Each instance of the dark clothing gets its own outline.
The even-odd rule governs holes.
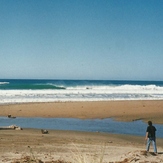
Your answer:
[[[148,132],[148,138],[155,138],[156,136],[155,131],[156,133],[156,128],[153,126],[148,126],[146,132]]]
[[[148,133],[147,145],[146,148],[148,152],[149,150],[151,141],[153,144],[154,152],[157,153],[156,140],[156,136],[155,131],[156,133],[156,128],[154,126],[150,125],[147,127],[146,133]]]

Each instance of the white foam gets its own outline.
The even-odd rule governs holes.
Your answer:
[[[163,87],[161,87],[153,85],[144,86],[136,85],[123,85],[121,86],[92,86],[88,88],[87,86],[81,87],[70,87],[66,89],[62,90],[10,90],[1,90],[0,93],[0,103],[2,104],[9,103],[13,103],[34,102],[43,102],[64,101],[96,101],[117,100],[158,100],[163,99]]]
[[[0,82],[0,85],[9,84],[9,82]]]

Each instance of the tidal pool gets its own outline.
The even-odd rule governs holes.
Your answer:
[[[0,126],[6,126],[15,125],[19,126],[23,128],[31,128],[44,129],[63,130],[83,131],[96,132],[114,133],[121,134],[125,134],[136,135],[145,136],[145,135],[147,124],[140,120],[131,122],[127,122],[115,121],[116,120],[110,118],[104,119],[84,119],[86,120],[71,118],[26,118],[22,117],[12,118],[4,117],[0,117]],[[157,129],[157,137],[163,138],[163,125],[154,124],[154,125]]]

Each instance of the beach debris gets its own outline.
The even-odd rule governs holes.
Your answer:
[[[22,128],[18,126],[14,125],[10,125],[9,127],[8,125],[8,128],[16,130],[22,130]]]
[[[136,119],[131,120],[133,121],[140,121],[144,119],[142,118],[138,118]]]
[[[108,141],[108,143],[114,143],[112,141]]]
[[[27,163],[25,162],[34,163],[44,163],[44,162],[38,159],[34,159],[29,156],[25,156],[25,157],[20,158],[22,159],[17,159],[11,163]]]
[[[68,162],[61,160],[57,160],[53,161],[55,160],[48,161],[44,161],[37,159],[33,159],[29,156],[25,156],[25,157],[20,158],[22,159],[17,159],[11,163],[70,163],[72,162]]]
[[[44,134],[48,134],[49,133],[48,130],[44,129],[41,129],[41,133]]]
[[[115,163],[158,163],[163,162],[163,159],[153,152],[142,151],[136,150],[138,151],[130,152],[121,157],[124,159],[122,161],[118,161]]]
[[[17,118],[12,116],[11,117],[11,113],[10,115],[9,113],[8,118]]]
[[[0,130],[24,130],[20,127],[15,125],[11,125],[9,126],[4,126],[0,127]]]

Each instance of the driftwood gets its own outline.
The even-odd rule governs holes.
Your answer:
[[[9,118],[17,118],[15,117],[14,117],[9,114],[8,117]]]
[[[0,127],[0,130],[24,130],[20,127],[15,125],[9,125],[11,126],[6,126]]]

